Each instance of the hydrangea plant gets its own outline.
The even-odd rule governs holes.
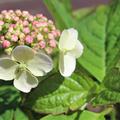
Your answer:
[[[7,54],[7,57],[0,57],[0,118],[7,120],[17,120],[21,119],[28,120],[96,120],[119,120],[120,86],[120,39],[119,41],[120,33],[120,0],[113,0],[109,5],[102,5],[95,8],[86,8],[78,10],[72,10],[72,8],[70,0],[44,0],[44,2],[53,16],[56,24],[56,28],[53,22],[41,14],[33,16],[29,12],[17,10],[15,11],[10,10],[1,12],[0,17],[0,37],[1,53]]]

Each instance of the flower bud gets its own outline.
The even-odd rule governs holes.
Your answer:
[[[2,47],[4,48],[8,48],[10,46],[10,42],[8,40],[4,40],[2,43]]]

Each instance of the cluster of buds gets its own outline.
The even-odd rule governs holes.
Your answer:
[[[56,41],[60,35],[60,31],[59,30],[55,28],[55,26],[52,21],[47,19],[46,17],[41,14],[38,14],[34,16],[32,15],[27,11],[15,10],[17,11],[9,10],[7,11],[5,10],[0,13],[0,44],[4,50],[10,53],[14,47],[18,46],[19,45],[26,45],[32,48],[36,51],[40,49],[44,50],[47,54],[51,54],[54,48],[56,48]]]

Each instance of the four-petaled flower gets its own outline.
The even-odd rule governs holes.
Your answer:
[[[42,76],[51,71],[53,67],[53,65],[52,61],[50,57],[44,53],[40,51],[36,53],[32,51],[34,50],[33,49],[27,46],[25,46],[21,45],[21,46],[16,47],[13,51],[11,55],[12,57],[12,59],[8,58],[1,58],[0,61],[0,79],[7,81],[15,79],[14,80],[14,86],[21,91],[26,93],[30,92],[31,89],[37,87],[38,83],[38,79],[37,78],[38,76]]]
[[[76,30],[72,28],[71,28],[67,30],[65,30],[63,31],[60,38],[59,43],[60,54],[59,63],[59,70],[62,76],[63,75],[64,77],[68,77],[74,72],[76,65],[76,58],[78,58],[82,55],[83,51],[83,46],[78,39],[78,34],[77,30]]]

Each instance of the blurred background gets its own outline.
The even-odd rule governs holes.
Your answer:
[[[34,14],[38,13],[42,13],[49,18],[51,18],[51,17],[48,11],[47,10],[47,9],[43,3],[44,0],[0,0],[0,11],[3,10],[16,9],[27,10],[31,13]],[[100,4],[106,4],[110,1],[108,0],[72,0],[73,9],[81,8],[91,6],[96,6]]]

